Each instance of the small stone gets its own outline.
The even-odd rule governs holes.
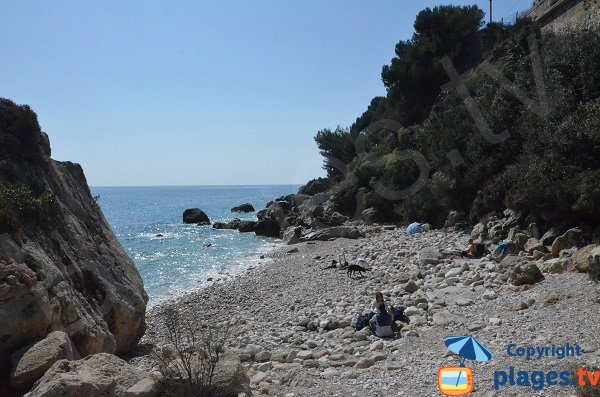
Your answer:
[[[296,354],[296,358],[300,359],[301,360],[308,360],[313,358],[313,352],[309,350],[302,350],[304,351],[300,351]]]
[[[271,359],[271,353],[267,351],[261,351],[255,355],[255,361],[259,362],[263,362],[268,361]]]
[[[461,306],[470,306],[474,304],[474,301],[472,300],[474,299],[461,297],[461,298],[456,299],[456,305]]]
[[[404,289],[406,292],[412,293],[416,292],[419,288],[419,287],[414,280],[409,280],[405,286]]]
[[[384,346],[383,342],[381,341],[377,341],[373,343],[372,343],[370,347],[369,348],[370,351],[382,350]]]
[[[372,359],[368,358],[362,358],[356,363],[355,367],[361,369],[368,368],[374,365],[374,361]]]
[[[518,302],[514,303],[510,306],[510,310],[513,311],[518,311],[525,310],[529,307],[528,306],[525,302],[520,301],[522,302]]]

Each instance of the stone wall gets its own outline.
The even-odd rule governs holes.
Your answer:
[[[542,24],[544,31],[562,32],[577,29],[596,29],[600,28],[600,0],[541,0],[525,15]]]

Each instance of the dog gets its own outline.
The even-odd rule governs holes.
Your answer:
[[[353,264],[354,265],[349,265],[347,268],[347,273],[348,277],[352,277],[355,273],[360,273],[358,274],[362,277],[364,277],[363,273],[366,272],[371,271],[359,265]]]

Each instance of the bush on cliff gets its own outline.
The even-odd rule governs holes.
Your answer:
[[[5,232],[14,232],[18,231],[23,223],[33,220],[38,221],[48,217],[55,201],[55,197],[53,193],[49,191],[44,192],[38,198],[34,197],[32,191],[22,184],[6,184],[0,183],[0,233]]]

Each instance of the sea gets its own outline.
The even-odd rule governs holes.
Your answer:
[[[150,299],[149,305],[153,306],[162,301],[175,298],[187,292],[195,290],[219,279],[230,278],[243,273],[250,268],[268,261],[259,257],[283,244],[277,239],[257,236],[253,233],[240,233],[235,230],[217,230],[209,226],[183,225],[182,216],[187,208],[202,208],[213,222],[227,222],[235,218],[256,220],[256,213],[232,213],[230,208],[245,203],[251,203],[257,211],[264,208],[268,202],[278,197],[297,192],[299,185],[276,185],[272,186],[206,186],[184,187],[91,187],[92,193],[96,198],[114,233],[139,271]]]

